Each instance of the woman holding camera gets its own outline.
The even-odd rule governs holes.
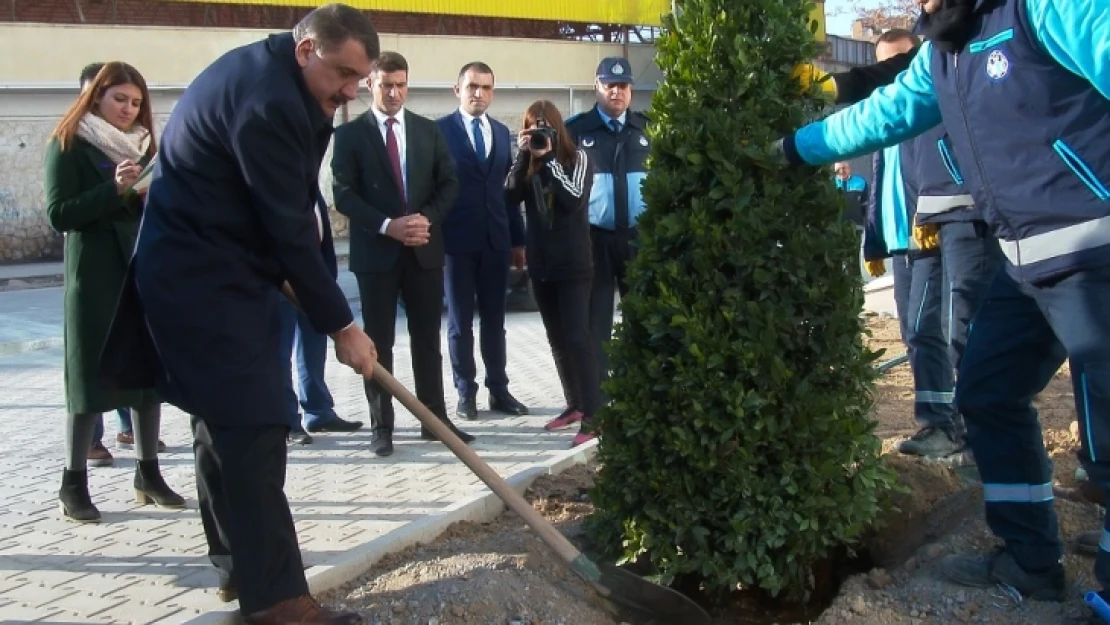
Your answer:
[[[85,460],[94,438],[94,432],[102,413],[124,407],[133,407],[137,462],[134,485],[137,502],[184,508],[184,500],[163,481],[157,459],[161,404],[153,389],[130,391],[107,388],[99,378],[99,361],[125,280],[141,217],[143,198],[131,188],[144,166],[155,155],[152,108],[146,83],[137,70],[126,63],[114,62],[105,65],[55,128],[47,146],[45,160],[45,188],[48,220],[54,229],[65,234],[64,324],[64,371],[67,413],[66,436],[66,464],[59,493],[61,512],[66,519],[81,522],[99,522],[101,514],[90,498]]]
[[[506,180],[505,199],[511,206],[524,202],[526,213],[526,258],[535,298],[540,311],[567,404],[566,410],[545,426],[549,431],[581,422],[580,431],[574,438],[573,447],[594,438],[589,425],[600,404],[600,384],[589,321],[589,302],[593,271],[588,212],[592,173],[586,152],[578,149],[566,129],[560,112],[551,101],[536,101],[527,109],[518,139],[519,152]]]

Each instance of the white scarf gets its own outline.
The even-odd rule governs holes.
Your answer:
[[[117,164],[128,159],[137,162],[145,155],[146,147],[150,133],[147,129],[136,123],[128,132],[120,130],[99,116],[90,112],[85,114],[79,122],[77,130],[77,136],[86,141],[103,152],[113,163]]]

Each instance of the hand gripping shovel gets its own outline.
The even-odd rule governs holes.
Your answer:
[[[371,376],[389,393],[399,401],[510,508],[519,515],[546,544],[558,554],[571,570],[591,585],[602,597],[652,618],[652,622],[662,625],[708,625],[711,617],[691,599],[674,590],[648,581],[630,572],[605,563],[596,564],[583,554],[536,511],[533,507],[410,392],[376,361]],[[287,283],[282,289],[292,302],[300,308],[296,298]]]
[[[518,514],[547,545],[557,553],[573,572],[592,585],[599,594],[615,603],[631,608],[653,618],[654,622],[672,625],[708,625],[710,618],[704,610],[690,599],[674,590],[648,581],[626,570],[604,563],[598,565],[585,556],[472,450],[411,393],[385,370],[379,363],[374,363],[373,378],[403,405],[502,500],[511,509]]]

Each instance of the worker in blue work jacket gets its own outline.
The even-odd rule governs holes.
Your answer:
[[[963,425],[954,406],[955,380],[944,327],[942,258],[936,237],[925,239],[914,225],[919,204],[920,186],[916,174],[922,154],[929,148],[916,138],[876,151],[867,222],[864,233],[863,252],[867,271],[874,277],[885,274],[884,259],[892,258],[895,300],[903,340],[906,345],[913,376],[915,394],[914,413],[919,429],[912,437],[900,444],[899,451],[906,454],[936,458],[949,457],[963,448]],[[876,42],[876,56],[880,61],[916,47],[920,43],[916,36],[906,29],[893,29],[884,33]]]
[[[968,425],[968,438],[982,477],[987,522],[1006,545],[990,556],[954,555],[942,562],[941,573],[958,584],[986,587],[1005,583],[1032,599],[1062,601],[1067,591],[1057,519],[1053,507],[1052,473],[1031,399],[1045,387],[1064,360],[1069,358],[1080,431],[1080,458],[1094,484],[1110,486],[1110,313],[1110,129],[1110,29],[1105,0],[916,0],[925,9],[927,40],[898,80],[859,103],[805,127],[777,144],[788,162],[818,165],[859,155],[915,137],[943,121],[964,182],[1000,244],[1005,260],[976,316],[959,372],[955,400]],[[1104,590],[1110,587],[1110,533],[1105,532],[1094,571]]]
[[[645,165],[650,145],[646,132],[648,117],[631,109],[633,73],[627,58],[611,57],[602,60],[597,69],[595,83],[596,105],[589,110],[566,120],[567,129],[581,149],[585,150],[593,167],[593,182],[589,203],[589,214],[594,273],[590,305],[591,329],[597,346],[599,370],[602,381],[608,379],[608,360],[605,346],[612,336],[615,298],[615,290],[623,297],[628,293],[627,266],[633,256],[637,220],[644,210],[641,186],[646,174]]]

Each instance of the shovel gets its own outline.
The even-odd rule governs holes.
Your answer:
[[[584,555],[504,480],[409,391],[376,361],[371,377],[406,408],[476,475],[550,547],[554,550],[571,570],[588,583],[603,597],[615,603],[649,616],[659,625],[710,625],[710,616],[691,599],[674,590],[648,581],[626,570],[604,563],[597,564]],[[294,304],[300,306],[287,283],[282,289]]]

